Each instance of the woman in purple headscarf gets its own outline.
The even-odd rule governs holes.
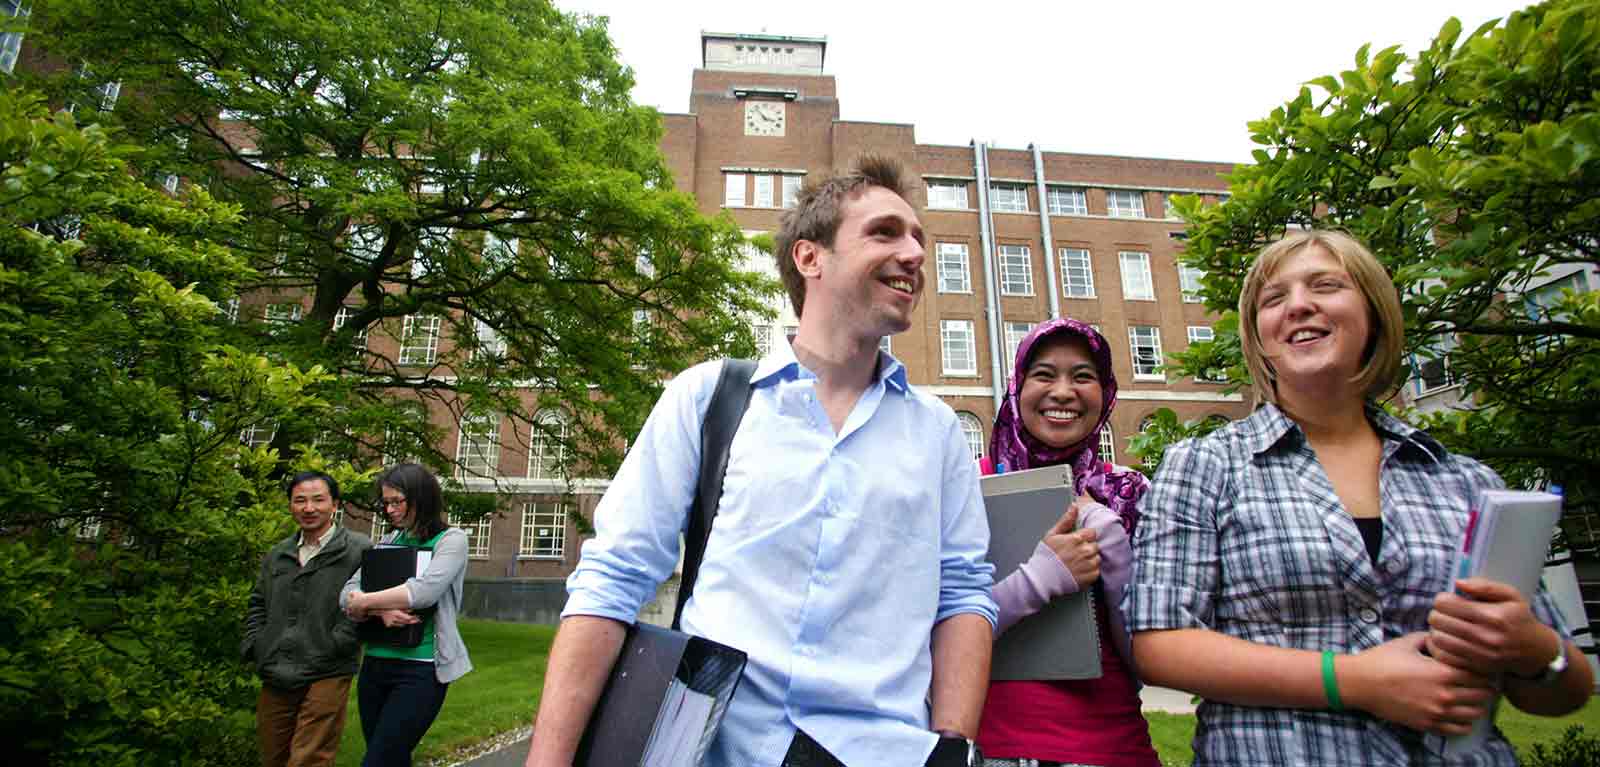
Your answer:
[[[1000,610],[996,636],[1055,597],[1095,588],[1103,675],[1096,679],[1061,681],[992,681],[980,726],[979,742],[989,765],[1044,764],[1094,765],[1098,767],[1149,767],[1160,764],[1142,714],[1128,636],[1119,606],[1132,564],[1131,536],[1139,517],[1137,506],[1149,485],[1142,473],[1101,461],[1097,454],[1100,435],[1115,403],[1117,389],[1107,341],[1090,326],[1067,318],[1041,323],[1020,343],[1008,394],[996,418],[990,445],[990,457],[1012,471],[1064,463],[1072,465],[1077,499],[1041,541],[1031,559],[993,588]]]

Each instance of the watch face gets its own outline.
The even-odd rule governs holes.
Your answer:
[[[785,132],[785,106],[784,102],[764,101],[747,101],[745,105],[745,134],[753,136],[783,136]]]

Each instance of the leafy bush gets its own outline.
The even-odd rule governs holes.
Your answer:
[[[1539,743],[1533,744],[1524,762],[1524,767],[1592,767],[1600,764],[1600,736],[1588,734],[1581,725],[1573,725],[1564,731],[1561,739],[1550,745]]]

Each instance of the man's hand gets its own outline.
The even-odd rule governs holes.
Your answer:
[[[1041,541],[1054,552],[1068,570],[1080,589],[1086,588],[1099,578],[1101,560],[1096,531],[1092,529],[1077,529],[1081,506],[1095,502],[1087,496],[1079,496],[1050,530],[1045,535]]]
[[[394,628],[418,623],[422,620],[410,611],[398,609],[385,609],[375,613],[382,621],[385,627]]]
[[[1447,735],[1470,733],[1473,722],[1486,715],[1495,692],[1488,676],[1442,663],[1421,653],[1429,635],[1424,632],[1414,632],[1354,655],[1340,657],[1336,663],[1336,674],[1347,705],[1364,710],[1379,718],[1418,730]]]
[[[1488,674],[1507,672],[1523,677],[1537,676],[1558,653],[1562,639],[1557,632],[1540,622],[1532,613],[1530,606],[1517,589],[1509,585],[1481,578],[1457,581],[1458,594],[1440,593],[1428,618],[1429,627],[1428,648],[1433,657],[1452,666]]]

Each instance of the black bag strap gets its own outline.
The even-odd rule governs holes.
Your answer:
[[[757,363],[751,359],[728,358],[724,362],[702,424],[701,435],[701,456],[697,489],[685,535],[685,558],[672,625],[673,630],[679,629],[682,612],[693,590],[708,541],[712,523],[718,511],[731,443],[747,408],[751,393],[751,379]]]

